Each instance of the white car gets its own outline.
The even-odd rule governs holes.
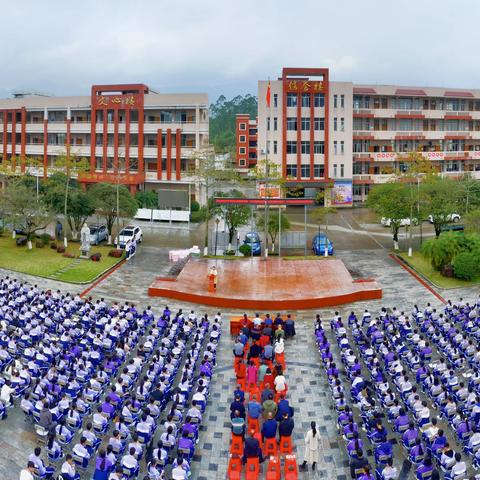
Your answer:
[[[390,218],[382,217],[381,222],[381,224],[387,227],[390,227],[391,225],[391,220]],[[400,225],[401,227],[406,226],[410,226],[410,218],[400,219]],[[419,224],[418,223],[417,219],[413,219],[413,224],[415,225]]]
[[[446,220],[449,222],[457,223],[460,221],[461,217],[459,214],[453,213],[446,216]],[[433,215],[429,215],[428,219],[430,223],[434,223],[434,219]]]
[[[137,243],[141,243],[143,239],[143,234],[141,228],[137,226],[130,225],[123,228],[120,232],[118,238],[118,242],[115,238],[115,243],[118,243],[120,248],[123,250],[128,242],[134,239]]]

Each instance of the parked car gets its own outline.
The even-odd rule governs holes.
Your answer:
[[[382,217],[381,222],[381,224],[387,227],[390,227],[391,225],[391,219],[389,218]],[[410,218],[400,219],[400,225],[401,227],[406,226],[410,226]],[[413,225],[418,225],[418,219],[414,218],[413,221]]]
[[[261,255],[261,240],[259,234],[256,232],[250,232],[245,235],[245,237],[243,243],[250,246],[252,254],[252,255],[257,256]]]
[[[460,221],[461,217],[460,215],[456,213],[453,213],[446,216],[446,219],[448,222],[457,223]],[[429,215],[428,219],[430,223],[434,223],[434,217],[433,215]]]
[[[118,242],[115,238],[115,243],[118,243],[120,248],[124,250],[126,243],[134,239],[139,243],[141,243],[143,239],[143,234],[141,228],[137,226],[130,225],[123,228],[120,232],[118,238]]]
[[[442,226],[440,230],[443,232],[446,231],[464,231],[465,227],[463,224],[455,223],[456,224],[451,224]]]
[[[333,243],[329,240],[325,234],[319,233],[313,238],[312,243],[312,249],[315,255],[325,255],[325,249],[327,246],[328,255],[334,255],[334,250]]]
[[[90,244],[93,245],[97,245],[103,241],[108,239],[108,233],[107,226],[103,224],[94,224],[89,227],[90,229]]]

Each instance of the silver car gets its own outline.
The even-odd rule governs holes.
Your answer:
[[[108,231],[106,225],[100,224],[94,224],[89,227],[90,229],[90,244],[95,245],[97,245],[103,241],[108,239]]]

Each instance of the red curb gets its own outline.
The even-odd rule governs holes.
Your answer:
[[[409,273],[423,286],[428,290],[443,303],[446,304],[447,302],[443,297],[424,280],[410,267],[400,260],[397,256],[393,254],[388,255]]]
[[[121,261],[110,270],[104,274],[104,275],[99,278],[90,286],[80,294],[80,297],[83,297],[96,287],[97,285],[103,281],[109,276],[113,273],[124,264],[126,260],[124,259]]]

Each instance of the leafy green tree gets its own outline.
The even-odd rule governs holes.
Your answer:
[[[480,206],[480,181],[473,178],[470,175],[466,174],[458,181],[459,192],[459,196],[460,204],[459,213],[463,213],[467,214],[473,209],[478,209]]]
[[[248,223],[250,216],[250,210],[247,205],[229,204],[223,204],[215,206],[215,212],[223,218],[228,231],[229,245],[228,250],[230,250],[233,239],[237,229],[239,227]],[[217,197],[230,198],[244,198],[244,194],[237,190],[231,190],[226,193],[222,192],[218,192],[214,195]]]
[[[90,191],[83,191],[76,180],[70,180],[71,187],[68,190],[67,213],[66,220],[72,233],[72,238],[77,240],[79,233],[85,222],[95,211],[92,195]],[[49,178],[45,190],[45,199],[53,211],[58,214],[65,213],[64,209],[65,203],[65,194],[67,178],[63,173],[56,173]]]
[[[158,208],[158,195],[156,191],[140,191],[136,193],[135,198],[137,202],[139,208],[147,208],[154,209]]]
[[[279,215],[276,213],[271,214],[268,219],[268,228],[267,230],[270,237],[273,249],[278,235],[280,231],[285,232],[291,229],[291,224],[288,218],[282,210]],[[265,221],[264,216],[259,216],[257,222],[257,226],[261,229],[265,229]]]
[[[131,194],[127,187],[120,185],[119,186],[107,183],[97,183],[91,189],[91,193],[93,204],[98,215],[104,218],[109,234],[109,243],[112,244],[112,234],[113,226],[117,217],[117,189],[118,191],[118,212],[120,217],[129,218],[134,217],[138,209],[138,205],[135,199]]]
[[[453,232],[442,232],[439,237],[430,239],[423,243],[422,246],[421,251],[425,258],[429,259],[433,268],[440,271],[447,265],[451,265],[456,255],[460,253],[462,249],[460,242],[460,238],[461,236]]]
[[[63,208],[64,222],[68,223],[68,209],[69,191],[72,179],[80,174],[89,170],[90,164],[86,158],[82,158],[70,153],[66,153],[59,156],[55,159],[55,167],[57,170],[65,175],[66,179],[64,186],[64,203]],[[68,244],[66,224],[63,229],[64,239],[64,244],[66,248]]]
[[[367,199],[367,206],[383,218],[389,219],[394,245],[394,249],[398,250],[398,234],[402,220],[410,217],[411,213],[411,195],[408,186],[404,183],[387,183],[374,186],[370,192]]]
[[[210,105],[210,131],[209,138],[217,153],[235,152],[236,146],[236,138],[235,134],[236,124],[236,114],[248,114],[251,118],[255,118],[257,114],[258,105],[256,97],[248,94],[244,96],[239,95],[228,101],[225,96],[221,95],[214,104]]]
[[[36,201],[32,201],[32,191],[22,183],[13,181],[7,186],[2,195],[2,202],[5,213],[12,223],[13,229],[17,228],[26,234],[29,249],[33,248],[31,240],[37,231],[45,229],[52,220],[52,214],[42,196]]]
[[[315,204],[319,206],[310,212],[310,216],[318,225],[318,232],[320,233],[321,224],[325,221],[325,233],[328,237],[328,225],[329,215],[337,213],[337,208],[330,206],[328,201],[330,190],[333,186],[333,182],[328,184],[325,184],[325,188],[321,191],[318,192],[315,198]]]
[[[451,222],[451,214],[456,213],[459,208],[459,186],[458,182],[449,178],[437,177],[430,177],[420,184],[420,191],[422,195],[425,210],[432,218],[436,236],[438,238],[444,226]]]
[[[238,173],[233,170],[225,161],[221,166],[216,159],[214,152],[210,149],[203,149],[196,154],[194,158],[195,164],[195,168],[193,175],[199,188],[202,190],[207,200],[205,204],[202,208],[202,215],[205,219],[205,226],[204,247],[208,248],[209,223],[212,217],[212,207],[215,205],[211,196],[215,190],[225,185],[238,183],[240,180]]]

